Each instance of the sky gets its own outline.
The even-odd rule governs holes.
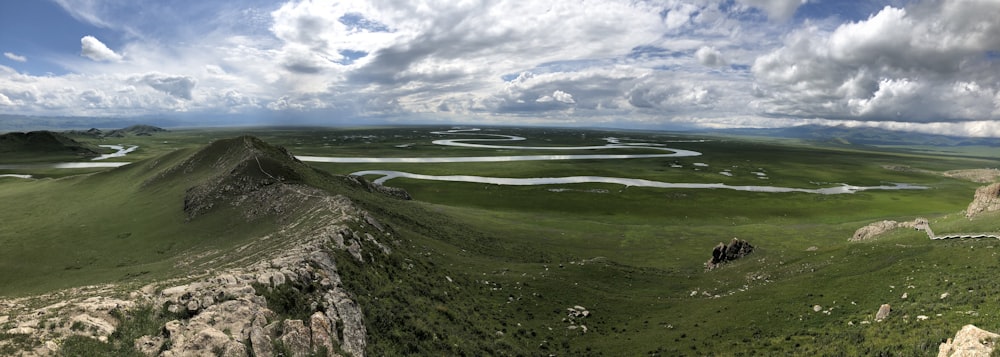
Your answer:
[[[0,114],[79,117],[164,117],[190,125],[295,124],[325,125],[442,123],[580,126],[669,129],[676,128],[780,127],[809,124],[869,127],[977,137],[1000,137],[1000,0],[932,1],[739,0],[620,0],[465,0],[273,1],[0,0]]]

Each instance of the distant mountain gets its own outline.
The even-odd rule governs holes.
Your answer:
[[[150,125],[133,125],[122,129],[113,130],[109,132],[104,135],[106,137],[123,137],[128,135],[143,136],[151,136],[155,133],[162,132],[166,132],[167,130],[162,128]]]
[[[49,131],[33,131],[28,133],[13,132],[0,135],[0,161],[22,161],[35,158],[56,158],[60,157],[77,158],[99,157],[101,150],[93,145],[79,142],[62,134]]]
[[[129,136],[151,136],[155,133],[163,132],[167,132],[168,130],[158,127],[150,125],[133,125],[120,129],[116,129],[105,132],[96,128],[91,128],[87,130],[71,130],[64,132],[68,135],[81,136],[96,138],[112,137],[119,138]]]
[[[993,138],[976,138],[930,134],[888,130],[879,128],[811,125],[804,125],[795,127],[760,129],[726,129],[720,131],[727,134],[755,136],[793,138],[837,144],[848,145],[919,145],[942,146],[1000,146],[1000,140]]]

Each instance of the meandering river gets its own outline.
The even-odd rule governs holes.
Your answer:
[[[493,134],[468,134],[480,129],[457,129],[446,131],[436,131],[430,133],[435,134],[494,136],[498,138],[455,139],[437,140],[431,142],[435,145],[475,148],[515,150],[587,150],[610,149],[648,149],[669,152],[660,154],[590,154],[568,155],[526,155],[504,156],[450,157],[342,157],[296,156],[299,160],[309,162],[346,163],[444,163],[489,162],[537,161],[562,160],[609,160],[647,158],[686,157],[703,155],[699,152],[679,149],[667,148],[661,144],[651,143],[631,143],[623,144],[619,143],[617,138],[604,138],[609,144],[596,146],[577,146],[565,147],[535,146],[506,146],[470,143],[470,141],[482,142],[513,141],[523,141],[527,138],[517,136]]]
[[[131,162],[63,162],[59,163],[39,163],[17,164],[0,164],[0,170],[24,170],[47,169],[68,169],[91,168],[113,168],[127,165]],[[99,161],[111,158],[123,157],[139,148],[138,146],[110,145],[98,145],[102,147],[110,148],[117,151],[112,153],[101,155],[91,160],[93,161]],[[30,178],[32,175],[25,175],[7,174],[11,177],[28,176],[22,178]]]
[[[481,133],[479,129],[454,129],[454,130],[430,132],[439,135],[475,135],[479,138],[433,140],[434,145],[503,150],[589,150],[644,149],[664,152],[651,154],[587,154],[482,156],[464,157],[353,157],[295,156],[299,160],[308,162],[347,163],[441,163],[573,160],[614,160],[648,158],[672,158],[701,156],[701,152],[666,147],[664,143],[622,143],[622,139],[611,137],[604,138],[606,145],[582,146],[514,146],[492,144],[498,142],[514,142],[527,140],[519,136]],[[603,183],[637,187],[697,189],[724,189],[741,191],[782,193],[793,192],[820,194],[846,194],[871,190],[921,190],[929,187],[898,183],[875,186],[856,186],[845,184],[815,189],[748,185],[744,186],[719,183],[675,183],[622,177],[582,176],[527,178],[511,178],[464,175],[429,175],[390,170],[367,170],[351,173],[358,176],[378,175],[374,182],[381,185],[394,178],[455,182],[462,182],[521,186],[590,183]],[[0,169],[8,170],[121,167],[129,162],[68,162],[62,163],[0,164]],[[101,145],[117,152],[100,156],[92,161],[123,157],[136,150],[139,146]],[[30,178],[30,175],[14,174],[4,174],[8,177]],[[702,142],[706,140],[682,140],[669,143]],[[694,163],[695,166],[708,167],[706,163]]]

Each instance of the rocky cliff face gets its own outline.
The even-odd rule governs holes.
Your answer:
[[[966,217],[971,218],[981,213],[996,211],[1000,210],[1000,183],[995,183],[990,185],[981,187],[976,190],[973,200],[966,210]]]

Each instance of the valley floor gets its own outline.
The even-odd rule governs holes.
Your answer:
[[[795,188],[798,192],[741,191],[685,187],[639,187],[606,182],[551,182],[544,185],[506,185],[465,180],[433,181],[400,175],[383,185],[405,189],[412,201],[347,194],[399,238],[391,253],[355,260],[347,253],[334,253],[344,285],[364,311],[369,354],[572,355],[929,355],[967,323],[996,331],[1000,325],[999,288],[990,283],[996,267],[998,242],[988,239],[929,240],[922,231],[894,229],[868,241],[847,242],[858,228],[880,220],[910,221],[924,216],[939,235],[967,232],[1000,233],[1000,212],[987,212],[970,219],[962,215],[981,183],[955,172],[1000,167],[999,156],[974,152],[957,156],[888,148],[831,146],[802,142],[635,132],[607,132],[561,129],[488,128],[462,136],[466,139],[524,138],[516,142],[452,147],[432,143],[451,138],[436,127],[341,130],[245,130],[298,156],[374,158],[472,157],[581,154],[561,147],[588,147],[586,155],[656,155],[669,146],[702,155],[599,159],[487,162],[308,162],[311,166],[333,175],[395,170],[432,177],[468,176],[519,179],[577,177],[620,177],[659,182]],[[221,214],[190,220],[179,230],[160,232],[155,228],[185,222],[184,182],[140,191],[147,199],[137,202],[124,187],[138,187],[164,167],[175,165],[211,139],[233,135],[228,131],[180,131],[126,139],[94,140],[94,144],[138,145],[139,149],[116,161],[149,160],[100,173],[47,169],[1,173],[33,176],[29,179],[0,176],[0,199],[21,209],[0,212],[2,222],[16,222],[0,233],[0,295],[25,296],[78,285],[117,282],[134,287],[187,273],[176,259],[199,251],[239,246],[245,237],[260,237],[285,223],[249,225],[223,221]],[[715,245],[737,237],[757,248],[744,258],[706,272],[705,265]],[[832,187],[892,187],[897,182],[927,188],[908,190],[852,190],[830,195],[810,192]],[[15,340],[15,311],[7,310],[2,339]],[[888,317],[876,321],[875,314],[884,303],[892,306]],[[361,239],[362,252],[380,249]],[[637,143],[625,148],[602,148],[614,143]],[[196,183],[207,178],[195,175],[183,178]]]

